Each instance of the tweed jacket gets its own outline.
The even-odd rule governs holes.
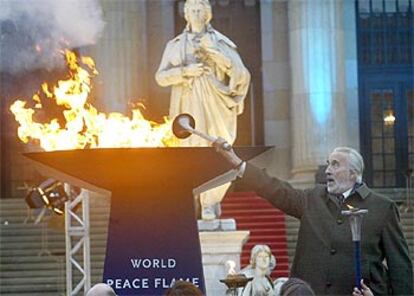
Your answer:
[[[351,295],[355,283],[354,260],[354,246],[352,239],[350,227],[346,217],[341,215],[341,206],[336,197],[328,194],[325,185],[317,185],[314,189],[304,190],[298,190],[293,188],[286,182],[268,176],[265,171],[247,164],[243,177],[235,183],[237,189],[252,190],[267,200],[277,208],[300,220],[300,224],[296,252],[291,271],[291,276],[300,278],[310,283],[317,295]],[[413,271],[407,244],[401,228],[398,210],[393,201],[370,190],[366,185],[362,185],[346,199],[343,209],[348,205],[369,210],[363,219],[361,245],[362,277],[376,295],[414,295],[413,286]]]

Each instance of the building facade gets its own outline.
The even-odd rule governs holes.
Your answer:
[[[373,187],[404,188],[407,184],[407,178],[414,167],[413,26],[413,0],[336,0],[211,0],[213,11],[212,25],[235,42],[242,59],[253,75],[244,113],[239,118],[237,145],[263,145],[276,147],[255,161],[274,175],[290,181],[294,186],[305,187],[314,183],[314,174],[318,167],[326,163],[327,154],[336,146],[351,146],[361,151],[367,163],[366,181]],[[123,1],[101,0],[105,28],[96,45],[78,48],[79,52],[94,57],[100,74],[95,80],[93,94],[94,104],[104,111],[127,112],[130,101],[145,103],[148,119],[159,120],[168,113],[170,89],[157,86],[154,78],[165,44],[184,28],[183,0],[141,1]],[[2,75],[2,98],[1,129],[1,197],[17,197],[23,194],[24,183],[41,179],[19,153],[36,148],[18,143],[15,136],[16,125],[8,110],[8,105],[18,92],[15,82],[17,78]],[[30,73],[29,79],[33,85],[39,85],[35,73]]]

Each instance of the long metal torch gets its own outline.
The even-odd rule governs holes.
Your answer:
[[[363,216],[369,211],[366,209],[353,208],[349,210],[341,210],[342,215],[348,216],[352,234],[352,239],[354,243],[354,251],[355,273],[355,286],[361,289],[361,277],[362,279],[361,270],[361,227]]]

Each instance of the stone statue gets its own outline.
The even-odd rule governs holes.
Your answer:
[[[250,73],[244,65],[236,50],[236,45],[228,38],[211,27],[210,22],[212,18],[212,9],[208,0],[187,0],[184,6],[184,13],[187,25],[183,32],[168,42],[163,55],[161,63],[155,77],[159,85],[163,87],[172,86],[169,115],[171,120],[181,113],[190,113],[196,120],[196,129],[210,135],[223,137],[228,143],[233,144],[236,136],[237,115],[241,114],[243,110],[244,99],[247,93],[250,82]],[[221,201],[229,185],[227,184],[201,194],[200,199],[202,210],[202,219],[209,220],[216,218],[217,213],[214,209]],[[210,146],[209,142],[194,135],[181,141],[181,146]]]
[[[276,264],[276,259],[271,253],[270,248],[266,245],[255,245],[251,251],[250,264],[240,272],[246,275],[246,277],[253,277],[253,280],[247,283],[246,287],[243,289],[240,295],[245,296],[276,296],[276,293],[274,289],[274,285],[270,276],[271,271],[275,268]]]

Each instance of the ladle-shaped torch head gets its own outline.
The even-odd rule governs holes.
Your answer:
[[[174,134],[177,138],[184,139],[190,136],[195,127],[195,121],[193,117],[189,114],[185,113],[181,114],[180,114],[173,120],[172,130]]]
[[[195,121],[193,117],[189,114],[184,113],[180,114],[174,119],[172,129],[174,134],[177,138],[184,139],[188,137],[192,134],[194,134],[212,143],[217,142],[217,138],[195,129]],[[226,142],[222,144],[222,149],[230,151],[233,147],[228,143]]]

